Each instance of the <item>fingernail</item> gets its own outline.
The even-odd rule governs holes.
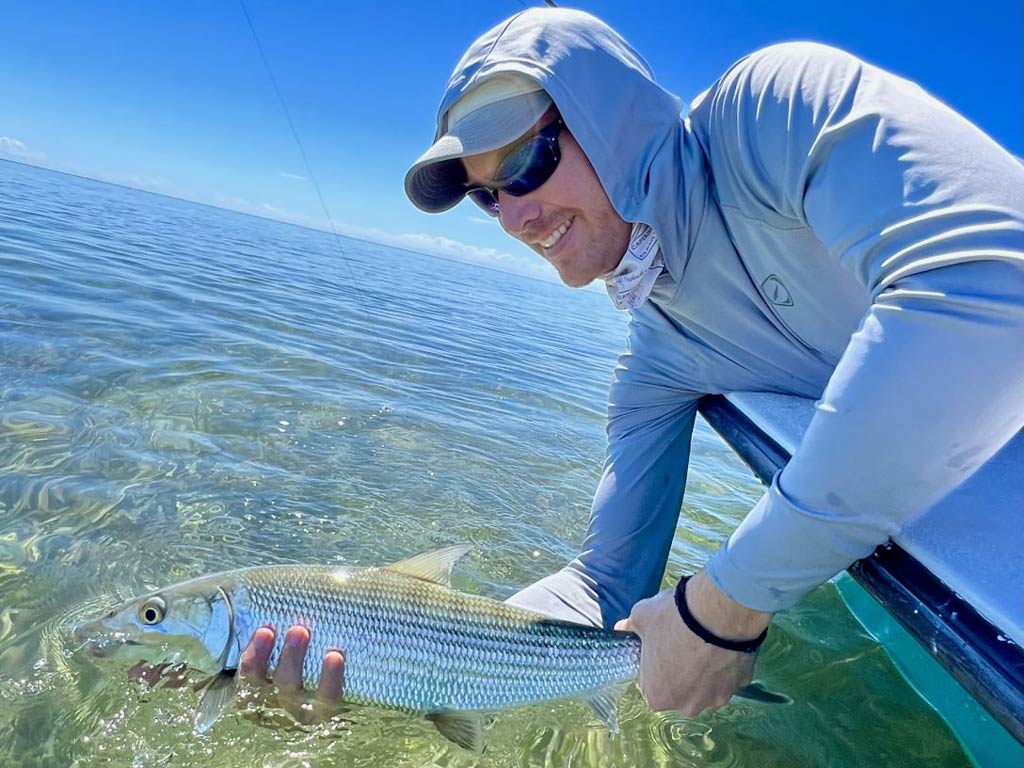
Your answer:
[[[289,631],[286,636],[285,643],[288,647],[297,648],[303,645],[304,640],[302,632],[297,630],[295,631]]]
[[[254,646],[257,651],[263,652],[269,649],[272,644],[272,637],[263,632],[257,632],[254,638]]]

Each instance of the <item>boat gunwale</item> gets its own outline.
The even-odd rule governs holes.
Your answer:
[[[852,564],[846,571],[903,626],[927,652],[1019,742],[1024,744],[1024,649],[1006,638],[1005,634],[899,545],[891,541],[881,545],[870,555]],[[789,461],[791,454],[738,406],[722,395],[708,395],[700,400],[700,414],[766,485]]]

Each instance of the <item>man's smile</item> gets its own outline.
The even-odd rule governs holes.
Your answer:
[[[561,241],[563,237],[570,229],[574,222],[574,218],[570,218],[561,224],[549,235],[537,244],[545,251],[549,251],[554,248]]]

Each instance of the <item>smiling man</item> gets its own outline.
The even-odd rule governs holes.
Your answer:
[[[447,166],[456,177],[446,182],[436,178],[445,166],[428,156],[410,178],[424,185],[440,183],[440,197],[431,197],[427,190],[418,201],[432,207],[451,205],[450,194],[468,195],[489,214],[498,217],[503,228],[549,261],[558,271],[563,282],[574,287],[582,287],[613,271],[623,258],[631,227],[616,214],[590,163],[553,105],[522,136],[514,135],[539,107],[551,102],[535,83],[522,76],[495,76],[454,106],[452,113],[453,129],[463,128],[461,142],[474,129],[458,119],[464,114],[470,123],[473,116],[497,107],[522,110],[504,123],[505,130],[499,133],[483,125],[477,143],[485,147],[507,136],[511,144],[488,151],[462,156]],[[511,180],[522,185],[517,194],[502,195],[505,204],[498,202],[502,187],[487,187],[495,179]]]
[[[691,714],[722,705],[752,676],[754,657],[772,617],[875,547],[971,475],[1024,425],[1024,171],[1018,161],[974,126],[915,85],[833,48],[804,43],[773,46],[738,61],[682,114],[681,101],[656,83],[645,61],[615,31],[583,12],[543,8],[518,14],[478,38],[455,68],[439,110],[434,143],[406,175],[406,194],[422,211],[443,212],[468,197],[549,262],[570,287],[604,279],[614,305],[630,312],[629,338],[609,391],[608,453],[580,554],[567,567],[516,595],[512,601],[566,619],[631,629],[642,635],[641,684],[651,706]],[[705,393],[776,391],[819,400],[816,414],[795,456],[739,527],[698,573],[658,593],[682,501],[697,403]]]

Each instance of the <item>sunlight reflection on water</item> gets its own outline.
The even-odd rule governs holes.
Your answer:
[[[194,691],[141,687],[116,670],[96,668],[72,653],[67,629],[79,616],[141,590],[220,569],[284,562],[382,564],[434,547],[467,540],[476,546],[456,572],[456,587],[501,598],[560,566],[580,543],[604,451],[604,402],[611,369],[624,340],[625,324],[603,297],[352,240],[342,240],[348,259],[388,264],[388,281],[363,285],[356,301],[334,243],[319,233],[0,161],[0,260],[6,283],[0,297],[0,715],[0,765],[25,766],[641,766],[961,765],[964,759],[950,733],[904,683],[827,586],[780,618],[759,664],[765,685],[793,697],[794,704],[772,707],[743,702],[695,720],[651,714],[633,689],[622,704],[622,736],[613,741],[578,702],[559,702],[503,713],[488,731],[488,751],[479,759],[440,739],[427,722],[389,712],[357,708],[341,722],[315,728],[267,728],[232,715],[201,739],[190,734]],[[687,499],[670,560],[668,578],[701,564],[757,498],[760,490],[725,446],[702,423],[697,431]]]

